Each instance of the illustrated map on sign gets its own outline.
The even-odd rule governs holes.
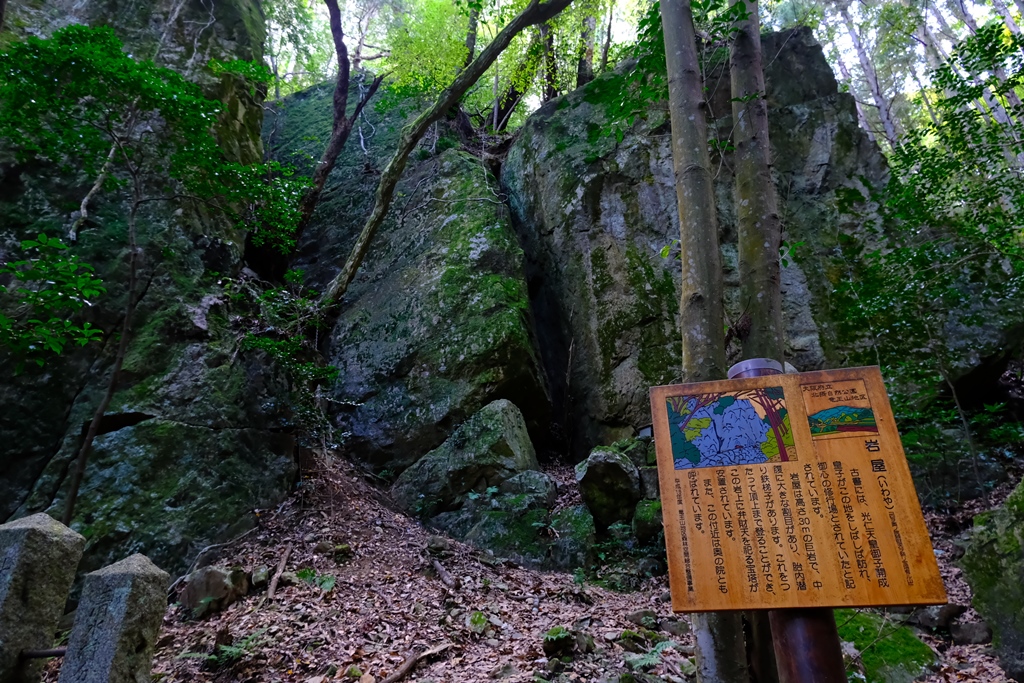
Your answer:
[[[794,440],[782,387],[766,387],[741,391],[703,394],[667,398],[666,402],[671,436],[672,455],[676,469],[756,464],[772,461],[785,461],[796,460]]]
[[[870,404],[864,382],[860,379],[849,381],[802,385],[802,391],[812,438],[842,438],[878,433],[875,416]]]

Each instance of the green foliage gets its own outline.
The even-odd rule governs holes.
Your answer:
[[[474,501],[484,497],[489,500],[495,496],[498,492],[498,487],[492,486],[486,489],[484,493],[480,493],[475,491],[472,491],[467,494],[467,498]]]
[[[273,81],[273,75],[265,65],[255,62],[243,60],[233,60],[225,63],[215,59],[208,62],[208,68],[216,75],[230,74],[243,79],[248,83],[250,96],[255,97],[257,93],[257,87],[266,85]]]
[[[976,428],[978,420],[985,421],[993,413],[966,409],[958,402],[955,381],[971,365],[972,341],[985,326],[1000,326],[1024,317],[1024,254],[1019,227],[1024,223],[1024,179],[1019,172],[1024,145],[1015,126],[1001,124],[972,106],[984,87],[1003,94],[1022,84],[1024,38],[1007,34],[1000,24],[990,24],[957,46],[949,61],[934,72],[933,81],[945,94],[932,104],[937,119],[908,134],[890,155],[892,177],[885,193],[866,197],[852,191],[838,196],[841,210],[854,215],[870,203],[878,206],[877,214],[860,214],[867,238],[839,237],[834,280],[838,338],[850,352],[849,362],[882,364],[892,388],[894,409],[906,434],[908,456],[919,461],[968,454],[977,462],[980,450],[1001,446]],[[1019,444],[1018,429],[995,432]],[[946,435],[952,428],[962,431],[959,440]]]
[[[28,259],[0,264],[0,276],[9,276],[13,281],[7,285],[0,285],[0,300],[10,316],[0,309],[0,346],[7,348],[17,361],[19,369],[26,361],[43,366],[47,357],[60,354],[68,343],[82,346],[101,336],[101,331],[92,327],[89,322],[74,322],[73,313],[89,305],[106,291],[91,266],[82,262],[58,239],[39,234],[36,239],[23,241],[20,248],[33,255]]]
[[[468,624],[471,630],[477,633],[483,633],[488,624],[488,617],[483,611],[473,611],[468,618]]]
[[[317,84],[330,78],[329,66],[334,54],[329,25],[326,18],[314,10],[319,3],[312,0],[264,0],[262,6],[266,18],[267,38],[265,46],[266,58],[270,64],[275,99]]]
[[[272,357],[287,371],[294,381],[318,383],[335,379],[338,374],[338,369],[332,366],[323,366],[311,361],[300,361],[303,349],[303,345],[301,341],[294,339],[273,339],[249,334],[243,341],[242,350],[260,349]]]
[[[296,577],[308,585],[316,587],[325,593],[330,592],[336,586],[336,577],[332,574],[318,574],[315,569],[309,568],[303,568],[296,572]]]
[[[678,644],[670,640],[666,640],[653,645],[655,646],[645,653],[639,654],[625,654],[625,663],[631,668],[635,670],[644,670],[655,666],[661,663],[663,654],[668,650],[678,648]]]
[[[238,319],[244,332],[241,343],[241,351],[264,351],[286,373],[291,384],[291,396],[297,419],[306,437],[321,439],[333,439],[333,431],[319,403],[318,390],[321,385],[334,381],[338,375],[338,368],[324,364],[316,346],[316,338],[325,325],[324,311],[320,307],[317,293],[302,286],[303,273],[299,270],[289,270],[284,277],[287,284],[282,287],[266,286],[267,283],[249,279],[221,279],[233,307],[246,314]]]
[[[183,194],[203,200],[240,221],[252,231],[255,244],[266,243],[286,253],[294,246],[291,237],[299,216],[297,204],[309,180],[295,177],[290,169],[277,163],[245,165],[227,160],[211,131],[222,111],[222,103],[206,98],[198,87],[175,72],[129,56],[111,29],[72,25],[56,31],[50,39],[29,37],[0,52],[0,136],[10,143],[18,161],[51,164],[63,173],[81,173],[96,178],[107,164],[114,166],[103,187],[110,190],[130,186],[136,203],[151,189],[157,192],[146,200]],[[265,78],[265,70],[254,64],[236,61],[225,64],[215,63],[215,68],[256,80]]]
[[[180,654],[178,658],[189,658],[202,659],[211,668],[220,669],[232,666],[240,662],[247,656],[252,654],[265,640],[262,636],[267,631],[265,627],[254,632],[236,644],[230,645],[219,644],[212,653],[187,652]]]
[[[543,637],[544,643],[562,645],[569,642],[574,638],[571,630],[563,626],[557,625],[548,630]]]
[[[465,43],[467,20],[467,11],[449,0],[423,0],[416,15],[395,26],[388,37],[392,49],[386,65],[391,69],[390,84],[383,106],[394,105],[400,100],[419,95],[429,95],[439,92],[448,86],[464,63],[468,53]]]
[[[660,2],[654,1],[638,22],[637,39],[631,55],[636,61],[636,67],[626,74],[624,83],[613,91],[607,106],[611,124],[600,134],[612,134],[621,142],[625,132],[640,118],[644,117],[656,105],[668,100],[668,85],[664,47],[664,37],[660,13]],[[706,76],[715,65],[724,64],[728,56],[728,41],[736,29],[735,22],[748,12],[742,2],[730,4],[729,0],[695,0],[691,4],[695,26],[702,38],[699,47],[701,73]],[[712,148],[722,151],[730,144],[728,140],[721,141],[713,139],[708,141]]]

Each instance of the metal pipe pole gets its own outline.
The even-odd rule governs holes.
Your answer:
[[[781,683],[848,683],[843,660],[839,636],[832,610],[827,608],[791,608],[768,611]]]
[[[848,683],[844,666],[839,636],[832,609],[827,608],[792,608],[768,610],[768,618],[780,683]],[[757,358],[743,361],[732,366],[728,372],[729,379],[774,375],[784,373],[783,364],[770,359]],[[761,652],[755,654],[755,661],[764,659],[765,653]],[[758,624],[759,616],[754,616],[751,623]]]

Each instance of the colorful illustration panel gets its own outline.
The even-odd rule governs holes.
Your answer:
[[[741,391],[692,395],[666,398],[666,405],[670,429],[673,460],[677,470],[704,467],[762,464],[767,462],[796,460],[796,454],[790,420],[782,387],[774,386]]]

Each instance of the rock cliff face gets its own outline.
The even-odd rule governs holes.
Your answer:
[[[618,141],[605,133],[608,103],[625,84],[620,70],[547,104],[530,117],[508,155],[501,174],[524,249],[544,365],[551,383],[556,413],[574,439],[569,450],[579,458],[595,445],[632,435],[634,429],[650,422],[647,388],[678,379],[678,266],[675,258],[662,258],[658,252],[678,237],[667,111],[656,107]],[[824,268],[825,258],[841,234],[857,227],[843,223],[836,209],[836,189],[860,186],[863,178],[877,186],[885,182],[885,165],[879,152],[858,127],[852,97],[838,92],[836,81],[809,29],[799,29],[763,37],[773,158],[787,242],[807,242],[802,262],[811,266],[806,272],[793,261],[782,271],[789,360],[802,371],[821,368],[830,360],[827,297],[835,274]],[[737,295],[735,228],[730,157],[716,158],[718,203],[730,322],[738,321],[746,305]],[[718,84],[710,103],[718,136],[727,141],[732,127],[727,73],[724,79],[708,78],[709,87]]]
[[[77,508],[75,528],[89,540],[81,570],[91,570],[139,550],[171,572],[182,570],[199,547],[231,536],[253,522],[252,510],[279,501],[291,488],[295,471],[287,383],[264,357],[238,351],[239,331],[233,327],[230,299],[219,280],[241,271],[245,236],[230,221],[184,202],[151,202],[139,216],[141,295],[120,385],[95,442]],[[11,363],[0,362],[0,520],[43,510],[61,515],[70,463],[106,387],[126,293],[126,206],[123,195],[107,188],[97,196],[75,248],[82,260],[95,265],[109,292],[87,315],[106,332],[107,343],[67,353],[41,370],[31,368],[16,376]],[[260,159],[262,108],[245,87],[228,77],[220,79],[202,70],[209,59],[261,58],[264,33],[262,13],[256,0],[238,0],[204,4],[168,0],[155,2],[14,2],[8,5],[7,31],[44,36],[72,22],[112,26],[130,51],[201,81],[207,96],[224,101],[226,111],[216,127],[220,142],[231,157],[244,162]],[[45,168],[20,166],[0,147],[0,260],[20,257],[18,242],[41,232],[64,237],[73,212],[96,179],[70,176]]]
[[[440,125],[417,153],[398,188],[396,201],[348,292],[325,345],[327,360],[341,371],[327,403],[348,451],[377,470],[395,475],[435,447],[488,402],[509,399],[522,411],[533,436],[543,434],[548,404],[536,352],[523,267],[523,255],[495,180],[476,157],[454,148],[459,141]],[[370,109],[340,158],[301,246],[297,265],[316,289],[336,274],[370,210],[380,170],[394,150],[399,130],[418,103],[408,103],[383,114]],[[332,87],[322,86],[286,99],[265,124],[271,152],[279,159],[304,165],[304,155],[317,156],[330,129]],[[352,99],[359,95],[355,84]]]

